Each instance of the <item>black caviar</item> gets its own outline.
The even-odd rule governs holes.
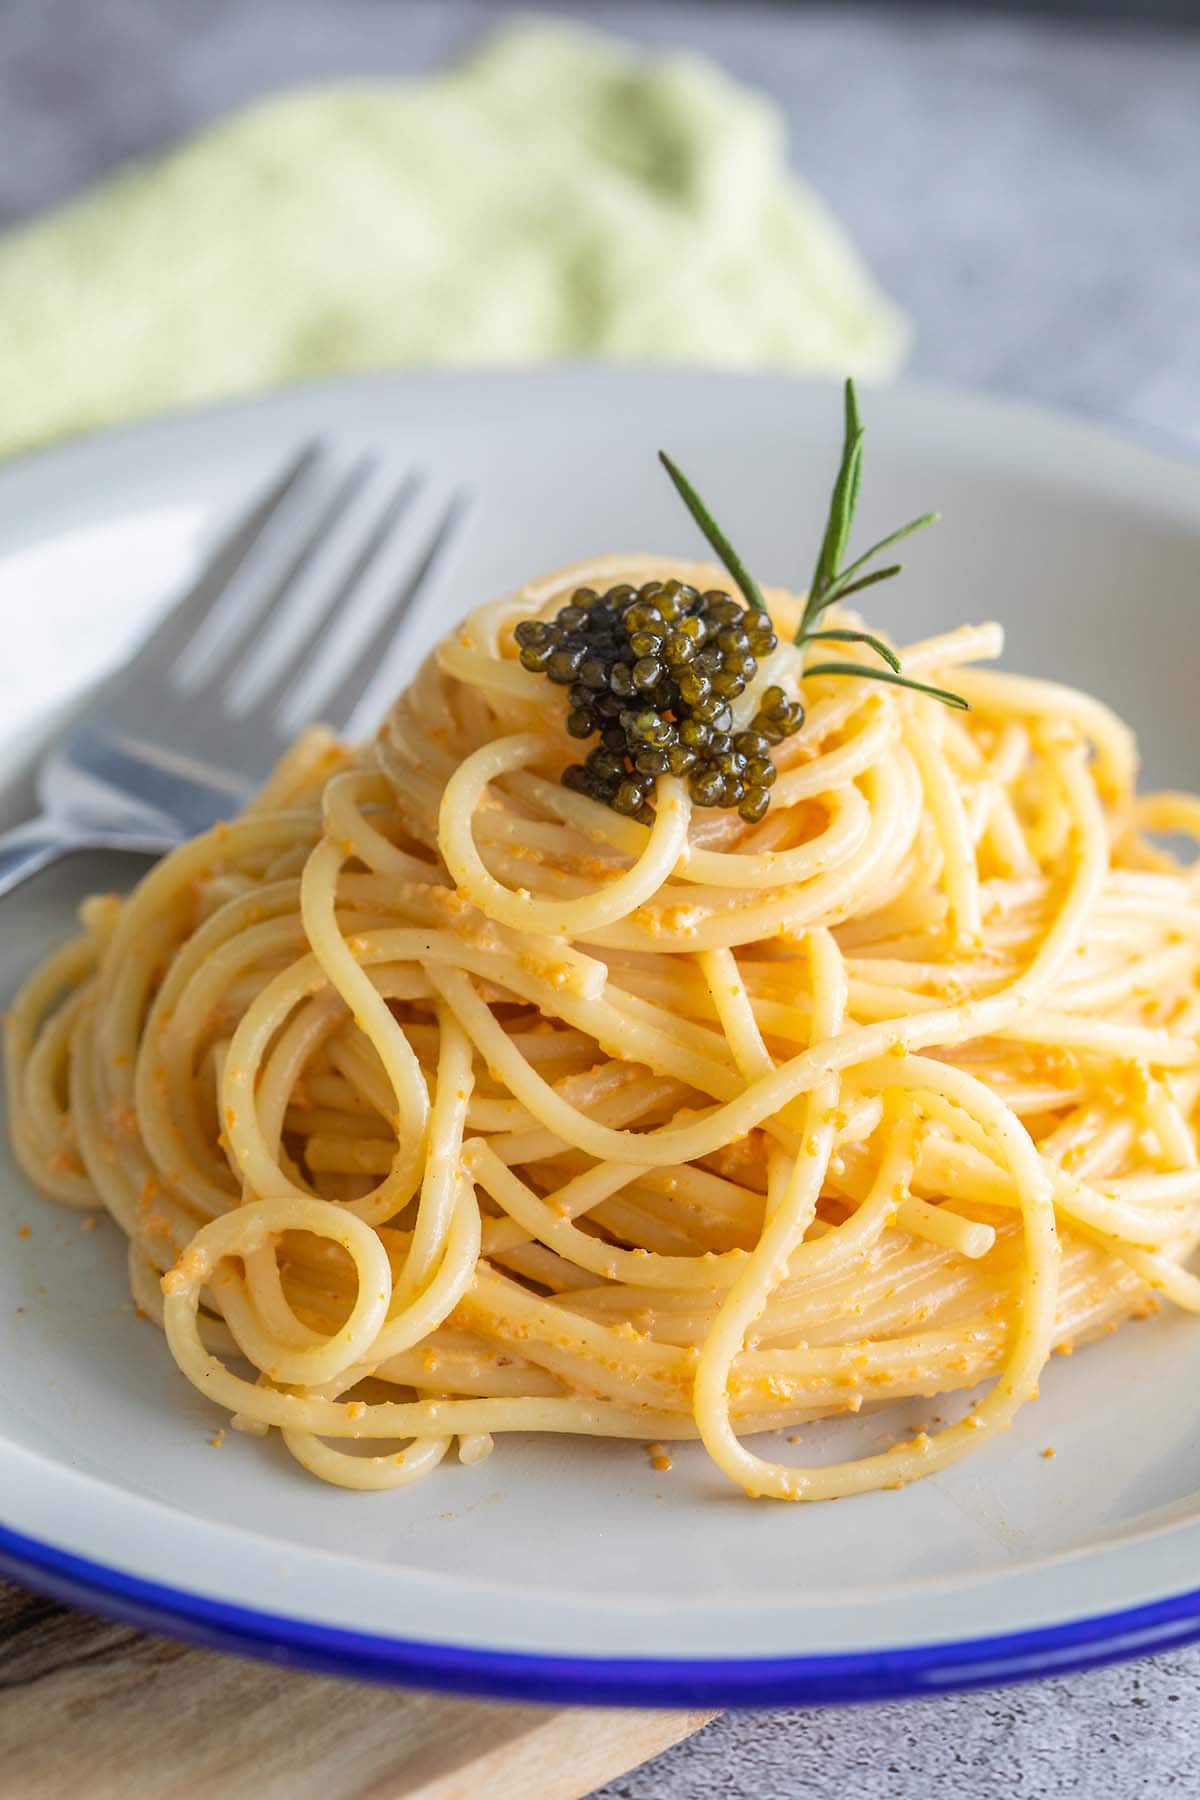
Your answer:
[[[569,689],[568,732],[578,739],[600,738],[585,760],[564,769],[562,783],[648,825],[655,818],[651,802],[657,777],[669,773],[686,779],[695,805],[735,808],[746,822],[758,822],[767,811],[776,772],[769,750],[800,727],[805,709],[776,686],[765,688],[750,727],[734,732],[731,706],[757,673],[759,660],[774,650],[778,642],[766,612],[745,607],[725,591],[698,589],[674,579],[613,587],[602,594],[580,587],[553,620],[525,619],[514,630],[523,667]]]

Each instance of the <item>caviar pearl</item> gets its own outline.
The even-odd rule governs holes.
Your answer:
[[[600,737],[583,764],[571,764],[563,771],[562,784],[643,823],[652,824],[654,781],[665,772],[685,779],[697,806],[734,808],[750,824],[766,814],[776,774],[770,748],[795,732],[803,721],[804,708],[775,685],[765,690],[752,726],[733,735],[730,702],[741,694],[778,642],[768,619],[719,589],[701,593],[686,583],[671,581],[616,585],[603,593],[581,586],[553,620],[523,619],[514,630],[521,666],[569,689],[568,732],[577,739]]]

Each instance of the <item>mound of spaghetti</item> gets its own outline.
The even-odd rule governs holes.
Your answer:
[[[455,1443],[465,1463],[487,1454],[496,1433],[560,1432],[662,1442],[699,1437],[722,1472],[752,1495],[814,1500],[899,1484],[943,1467],[1013,1419],[1055,1346],[1065,1350],[1168,1297],[1198,1311],[1200,1282],[1182,1266],[1200,1234],[1200,877],[1151,838],[1200,831],[1200,799],[1136,795],[1132,735],[1102,704],[1055,685],[974,668],[999,650],[998,627],[967,628],[908,648],[903,667],[928,680],[951,678],[971,711],[864,677],[812,674],[791,642],[800,602],[766,592],[779,642],[737,704],[747,717],[767,681],[805,702],[804,724],[775,747],[770,809],[759,819],[693,806],[685,779],[660,774],[648,823],[561,783],[576,754],[562,691],[522,664],[513,628],[533,613],[549,620],[581,583],[715,578],[710,569],[608,557],[480,609],[445,641],[361,752],[309,733],[248,812],[169,855],[127,898],[88,901],[83,938],[58,952],[25,986],[7,1022],[12,1136],[31,1179],[67,1205],[104,1205],[128,1238],[131,1288],[190,1381],[248,1432],[279,1431],[291,1455],[320,1478],[352,1488],[392,1489],[426,1475]],[[935,1434],[903,1435],[883,1452],[831,1464],[753,1434],[984,1383],[983,1397]]]

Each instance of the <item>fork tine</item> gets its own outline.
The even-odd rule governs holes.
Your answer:
[[[121,676],[169,669],[203,623],[265,531],[281,504],[311,469],[322,452],[319,440],[307,443],[286,466],[248,512],[226,534],[195,581],[141,645],[134,658],[124,668]]]
[[[348,511],[375,467],[376,459],[370,453],[360,456],[320,507],[306,518],[301,533],[285,564],[263,591],[248,597],[232,627],[222,635],[211,657],[205,658],[197,683],[188,685],[193,693],[222,689],[238,665],[260,652],[281,623],[277,610],[315,552]]]
[[[350,666],[331,692],[318,692],[305,710],[308,719],[320,716],[338,730],[345,730],[379,669],[398,628],[422,591],[467,508],[467,496],[460,491],[451,497],[416,563],[401,584],[399,591],[358,652]]]
[[[346,570],[332,586],[301,640],[292,650],[262,689],[253,691],[252,702],[255,708],[265,713],[274,713],[296,687],[301,673],[309,663],[320,640],[326,637],[388,540],[398,522],[409,509],[421,487],[421,477],[410,471],[395,487],[381,508]]]

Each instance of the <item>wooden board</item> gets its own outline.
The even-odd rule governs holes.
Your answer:
[[[0,1797],[4,1800],[185,1800],[421,1800],[575,1800],[697,1730],[711,1713],[569,1709],[472,1701],[317,1677],[177,1644],[52,1603],[0,1582]]]

